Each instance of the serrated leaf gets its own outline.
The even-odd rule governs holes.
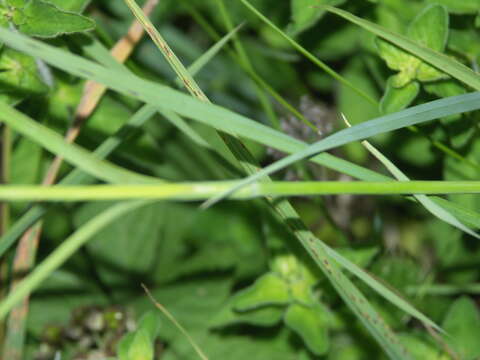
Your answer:
[[[420,86],[417,81],[413,81],[408,84],[404,86],[399,88],[392,85],[393,79],[391,76],[387,82],[387,87],[385,93],[380,102],[380,109],[382,113],[386,114],[393,113],[399,111],[408,107],[417,96],[420,90]]]
[[[235,310],[244,311],[260,307],[260,306],[273,304],[278,305],[286,304],[290,301],[290,297],[288,285],[282,278],[272,273],[268,273],[257,279],[253,285],[237,294],[233,302]]]
[[[95,27],[94,21],[81,15],[59,9],[55,5],[39,0],[34,0],[10,9],[13,14],[12,21],[20,31],[31,36],[46,37],[55,37],[60,35],[91,30]]]
[[[289,26],[288,30],[292,35],[296,35],[314,25],[322,16],[325,12],[323,9],[319,8],[319,5],[329,5],[336,6],[340,5],[346,1],[344,0],[291,0],[291,4],[292,22]]]
[[[480,336],[480,314],[476,305],[469,297],[461,297],[452,304],[443,322],[443,327],[450,336],[445,339],[460,355],[461,359],[466,360],[470,360],[477,359],[480,354],[480,343],[478,340]]]
[[[303,340],[309,349],[316,355],[322,355],[326,353],[329,347],[328,324],[328,318],[325,310],[322,305],[318,304],[311,307],[307,307],[299,304],[291,304],[288,308],[284,320],[287,326],[298,334]]]
[[[28,56],[9,48],[4,48],[0,53],[0,93],[12,93],[21,95],[32,94],[39,95],[48,91],[48,87],[42,81],[38,73],[35,61],[32,57]]]

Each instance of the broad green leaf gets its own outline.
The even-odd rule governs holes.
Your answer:
[[[416,336],[411,334],[401,334],[399,337],[403,344],[410,349],[412,349],[412,353],[415,357],[415,359],[432,360],[449,360],[451,359],[448,355],[443,353],[430,342],[426,340],[423,340],[420,336]]]
[[[55,37],[60,35],[91,30],[95,27],[95,23],[90,19],[78,14],[61,10],[52,4],[41,0],[29,0],[22,4],[9,2],[9,5],[3,8],[3,24],[5,27],[5,22],[12,21],[15,26],[22,32],[31,36],[46,37]]]
[[[58,8],[62,10],[67,11],[78,13],[81,13],[88,6],[91,1],[92,0],[48,0],[46,1],[54,5]]]
[[[448,44],[448,48],[461,55],[467,58],[471,63],[477,63],[479,59],[480,53],[480,34],[473,29],[463,29],[461,30],[451,29],[450,32]]]
[[[442,72],[433,67],[428,64],[424,63],[420,63],[417,69],[416,76],[417,79],[422,82],[427,82],[439,80],[448,78],[442,73]]]
[[[31,57],[9,48],[3,48],[0,52],[0,93],[13,93],[21,96],[30,95],[38,95],[45,94],[48,90],[47,86],[42,80],[38,72],[35,60]]]
[[[135,333],[133,339],[130,344],[127,354],[128,360],[153,360],[154,354],[153,343],[147,330],[140,327]]]
[[[130,332],[126,334],[125,334],[119,341],[117,345],[117,355],[119,359],[120,360],[130,360],[129,357],[129,350],[134,339],[136,335],[136,332]]]
[[[217,359],[240,360],[250,359],[301,360],[307,360],[311,358],[307,351],[294,344],[291,340],[292,333],[287,329],[271,330],[273,329],[261,329],[257,328],[253,334],[239,334],[233,331],[228,336],[224,335],[220,332],[214,332],[202,333],[202,340],[201,345],[203,350],[208,354],[210,359]],[[169,346],[161,356],[162,360],[192,360],[197,359],[197,356],[182,339],[178,339],[175,343],[169,343]]]
[[[288,30],[292,35],[296,35],[307,29],[312,26],[321,18],[325,11],[317,6],[319,5],[326,4],[334,6],[338,6],[345,2],[345,0],[290,0],[291,6],[291,13],[292,21],[288,28]]]
[[[280,305],[287,304],[291,299],[287,283],[280,277],[272,273],[267,273],[256,280],[254,284],[248,288],[241,291],[235,296],[235,300],[233,302],[234,309],[241,311],[245,311],[266,305]]]
[[[285,306],[265,306],[241,312],[233,310],[231,303],[228,303],[217,313],[211,323],[211,327],[216,328],[240,324],[246,324],[264,327],[269,327],[279,324],[283,317],[285,312]]]
[[[468,360],[472,360],[477,359],[480,355],[480,345],[478,341],[480,334],[480,313],[476,304],[476,303],[467,297],[461,297],[453,303],[445,317],[443,324],[444,329],[449,335],[445,340],[450,344],[461,357],[461,359]]]
[[[412,56],[388,42],[383,40],[378,40],[377,43],[380,55],[386,62],[389,68],[393,70],[397,70],[399,73],[394,76],[390,83],[393,87],[399,88],[403,87],[415,79],[418,67],[421,62],[420,60]]]
[[[444,74],[428,64],[426,64],[416,57],[408,53],[385,40],[379,39],[378,44],[380,56],[384,58],[390,68],[399,72],[390,83],[393,87],[401,88],[417,78],[420,81],[431,81],[443,78]],[[441,6],[432,5],[426,7],[411,23],[407,31],[407,37],[413,41],[423,46],[439,52],[444,51],[448,35],[449,20],[447,11]]]
[[[349,88],[341,85],[339,89],[337,104],[339,112],[346,116],[352,124],[357,124],[379,116],[379,108],[378,103],[374,103],[367,102],[355,92]],[[372,77],[367,75],[368,71],[365,66],[365,62],[359,58],[355,57],[341,74],[343,76],[354,83],[375,100],[379,97],[377,84],[372,79]],[[368,161],[368,153],[359,143],[351,143],[345,146],[344,150],[348,159],[362,165]]]
[[[454,78],[459,80],[475,89],[480,90],[480,76],[469,68],[445,55],[421,45],[411,40],[406,37],[387,30],[373,23],[358,17],[346,11],[332,7],[326,6],[327,10],[340,16],[362,27],[380,37],[391,42],[397,46],[407,51],[413,55],[423,60],[438,69]]]
[[[149,289],[156,300],[166,308],[183,327],[197,339],[202,340],[194,335],[207,331],[215,317],[227,301],[233,283],[229,277],[217,277],[213,278],[206,276],[195,279],[184,279],[181,281],[168,284],[163,284],[156,288]],[[159,338],[164,341],[168,341],[169,344],[178,340],[183,343],[190,349],[191,346],[185,338],[174,325],[169,321],[162,321],[161,331],[159,333]],[[149,298],[142,293],[130,304],[135,311],[141,313],[152,310],[152,304]]]
[[[407,36],[418,43],[432,49],[432,50],[442,52],[445,48],[449,31],[449,20],[448,13],[443,6],[431,5],[425,8],[411,23],[407,31]]]
[[[13,150],[11,165],[11,183],[20,184],[31,184],[38,183],[41,171],[42,148],[36,144],[27,139],[20,139],[17,143]]]
[[[284,318],[286,325],[298,334],[302,339],[310,350],[316,355],[324,355],[328,350],[329,346],[328,323],[328,317],[326,313],[326,309],[320,304],[316,304],[310,307],[294,303],[288,307]]]
[[[393,113],[404,109],[408,107],[417,96],[420,90],[420,86],[418,82],[414,81],[407,84],[402,87],[394,87],[392,84],[395,78],[390,77],[387,83],[387,87],[384,95],[381,100],[380,105],[381,112],[385,114]]]
[[[460,95],[466,93],[466,89],[462,84],[457,81],[452,79],[447,80],[439,81],[428,83],[423,84],[424,90],[441,98]]]
[[[476,0],[427,0],[427,2],[438,4],[446,6],[449,12],[456,14],[474,14],[480,12],[480,3]]]

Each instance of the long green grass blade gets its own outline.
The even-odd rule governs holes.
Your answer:
[[[311,157],[320,153],[346,144],[352,142],[362,140],[383,133],[395,130],[412,125],[419,124],[439,118],[451,115],[475,110],[480,108],[480,92],[451,97],[434,101],[407,109],[399,112],[387,115],[339,131],[334,134],[311,145],[306,149],[302,151],[286,157],[270,165],[253,175],[245,179],[236,186],[223,194],[211,199],[204,204],[204,208],[210,206],[224,198],[232,194],[243,186],[247,185],[303,159]]]
[[[40,264],[36,266],[34,271],[18,284],[14,291],[10,292],[6,298],[0,302],[0,320],[4,319],[8,312],[26,296],[36,289],[51,273],[57,269],[95,234],[103,228],[121,216],[133,210],[149,203],[148,201],[137,201],[133,202],[127,202],[114,205],[95,217],[77,230],[69,237],[51,254]]]
[[[14,108],[3,102],[0,102],[0,120],[16,131],[42,146],[56,155],[63,157],[69,162],[74,165],[96,177],[105,181],[115,183],[160,183],[162,180],[147,176],[138,174],[94,157],[89,152],[74,144],[69,144],[58,134],[46,127],[40,124]]]
[[[207,199],[211,196],[222,193],[240,181],[216,181],[214,182],[202,182],[166,183],[158,185],[102,185],[80,186],[67,186],[57,185],[46,187],[39,185],[0,185],[0,201],[88,201],[145,199],[166,200],[186,200],[190,201]],[[366,182],[357,181],[347,182],[332,181],[316,182],[281,182],[252,183],[235,193],[234,199],[250,199],[258,197],[277,197],[348,194],[359,195],[379,195],[442,194],[480,194],[480,181],[430,181]]]
[[[330,6],[323,6],[325,10],[338,15],[349,21],[358,25],[370,32],[390,42],[420,58],[435,67],[476,90],[480,90],[480,75],[469,68],[448,56],[412,41],[404,36],[390,31],[376,24],[358,17],[346,11]]]

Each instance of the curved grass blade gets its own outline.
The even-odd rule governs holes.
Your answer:
[[[442,71],[450,75],[454,78],[466,84],[476,90],[480,90],[480,75],[464,65],[442,53],[437,52],[429,48],[412,41],[404,36],[390,31],[376,24],[358,17],[346,11],[327,5],[320,6],[330,12],[340,16],[347,20],[392,43],[418,57]]]
[[[14,130],[30,139],[55,154],[65,158],[69,162],[74,165],[102,180],[114,183],[160,183],[162,180],[148,176],[135,173],[94,157],[91,153],[76,145],[66,143],[63,137],[46,127],[42,125],[5,103],[0,102],[0,120],[7,124]]]
[[[10,292],[6,298],[0,302],[0,320],[4,319],[8,312],[26,296],[36,289],[51,273],[57,269],[96,233],[119,217],[135,209],[150,203],[149,201],[137,201],[116,204],[112,206],[92,219],[77,230],[70,236],[52,253],[41,263],[35,267],[34,271],[18,284],[14,291]]]
[[[361,140],[386,132],[395,130],[412,125],[418,124],[442,117],[475,110],[480,108],[480,92],[473,93],[436,100],[428,103],[412,107],[408,109],[371,120],[340,131],[311,145],[306,149],[302,151],[286,157],[264,168],[255,174],[246,178],[236,186],[223,194],[211,199],[202,206],[206,208],[227,197],[244,186],[252,183],[262,178],[286,167],[296,162],[313,156],[320,153],[346,144],[355,141]]]
[[[477,212],[460,205],[454,202],[446,200],[442,198],[438,197],[431,197],[432,201],[433,201],[438,205],[444,208],[459,219],[460,219],[466,224],[477,229],[480,229],[480,214]]]
[[[480,235],[477,234],[462,223],[453,215],[447,210],[431,200],[428,196],[422,194],[413,196],[419,202],[431,213],[438,218],[447,223],[480,240]],[[397,180],[402,181],[410,181],[410,179],[386,157],[369,142],[365,140],[362,144],[370,153],[382,163]],[[352,127],[343,114],[342,115],[344,120],[349,127]]]

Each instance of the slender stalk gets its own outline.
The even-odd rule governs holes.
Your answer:
[[[38,186],[4,185],[0,187],[0,200],[7,201],[60,201],[64,202],[144,199],[159,200],[184,200],[191,201],[202,200],[221,193],[241,181],[217,181],[215,182],[201,182],[162,184],[158,185],[106,185],[72,186],[57,185],[48,187]],[[232,196],[233,199],[249,199],[259,197],[277,197],[348,194],[359,195],[399,195],[422,194],[480,194],[480,181],[403,181],[371,182],[351,181],[353,182],[324,181],[322,182],[270,182],[251,184],[241,189]]]

